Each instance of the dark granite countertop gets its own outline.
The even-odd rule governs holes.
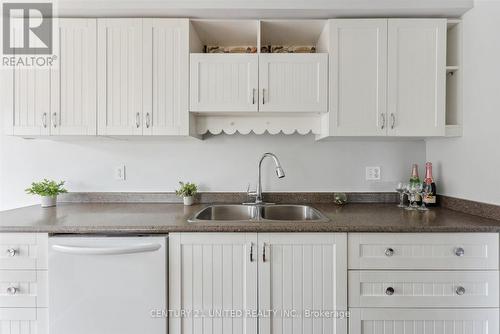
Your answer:
[[[61,203],[57,207],[44,209],[39,206],[33,206],[0,212],[0,232],[37,232],[60,233],[149,233],[190,232],[500,232],[500,221],[483,218],[442,208],[434,208],[427,212],[409,211],[397,208],[395,204],[349,204],[343,207],[327,204],[311,204],[329,218],[330,222],[322,223],[267,222],[231,223],[190,223],[186,220],[207,204],[200,204],[185,208],[182,204],[110,203]]]

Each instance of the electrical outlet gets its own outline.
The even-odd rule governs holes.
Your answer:
[[[368,181],[373,181],[380,180],[381,178],[381,171],[380,167],[376,166],[377,167],[366,167],[366,174],[365,179]]]
[[[125,181],[126,179],[125,169],[125,165],[123,165],[115,168],[114,172],[115,180]]]

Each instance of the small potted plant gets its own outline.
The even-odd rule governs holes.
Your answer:
[[[188,183],[180,182],[179,181],[180,187],[176,192],[176,195],[182,197],[184,205],[188,206],[193,204],[194,200],[194,196],[197,192],[197,186],[196,184],[187,182]]]
[[[45,179],[40,182],[33,182],[30,188],[26,189],[27,194],[39,195],[41,199],[41,207],[51,207],[56,206],[57,200],[57,196],[62,193],[67,193],[67,191],[64,187],[65,181],[58,182],[51,180]]]

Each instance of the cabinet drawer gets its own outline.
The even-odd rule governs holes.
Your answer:
[[[48,307],[48,296],[47,292],[48,282],[47,278],[48,276],[48,271],[35,271],[31,270],[27,271],[7,270],[0,270],[0,307]]]
[[[0,308],[0,334],[48,334],[48,309],[44,308],[34,309],[36,308]]]
[[[499,307],[499,293],[498,289],[499,281],[497,271],[467,272],[451,271],[349,271],[349,307],[446,307],[450,308],[457,307]]]
[[[351,309],[350,318],[350,333],[363,334],[402,334],[406,333],[417,334],[429,334],[498,334],[499,328],[499,309],[385,309]]]
[[[0,270],[5,269],[22,270],[26,269],[30,270],[41,269],[47,269],[48,236],[47,234],[29,233],[0,233]]]
[[[403,233],[391,234],[387,233],[373,234],[356,233],[349,235],[348,245],[349,269],[465,269],[480,270],[485,269],[498,270],[498,234],[494,233],[421,233],[409,234]]]

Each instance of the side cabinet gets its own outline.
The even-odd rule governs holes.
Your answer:
[[[142,113],[143,67],[143,51],[142,47],[143,33],[142,19],[138,18],[123,19],[118,17],[111,19],[98,19],[97,36],[98,41],[97,48],[97,70],[98,76],[97,89],[98,131],[100,135],[142,135]]]
[[[60,45],[59,68],[51,71],[51,123],[50,135],[96,135],[96,74],[96,19],[58,19]]]
[[[259,100],[259,111],[274,112],[327,112],[328,92],[328,54],[324,53],[316,54],[259,54],[259,87],[260,91]]]
[[[259,245],[259,310],[275,310],[276,314],[259,319],[259,334],[282,334],[295,333],[300,334],[329,333],[343,334],[347,333],[347,319],[340,314],[337,318],[334,314],[316,317],[308,312],[313,310],[336,311],[342,312],[347,310],[347,267],[346,262],[347,256],[347,235],[334,233],[271,233],[258,235]]]
[[[445,136],[446,73],[446,19],[388,19],[388,28],[388,134],[395,136]]]
[[[258,110],[258,55],[254,54],[190,54],[190,111],[199,112],[254,112]]]
[[[169,322],[169,333],[182,334],[224,333],[243,334],[257,334],[257,317],[247,317],[242,314],[216,314],[203,318],[203,314],[209,315],[209,312],[231,311],[231,310],[244,312],[257,309],[257,234],[253,233],[171,233],[169,237],[169,308],[176,313],[182,310],[191,312],[183,316],[176,314],[171,315]]]
[[[366,19],[362,20],[344,19],[330,20],[331,43],[330,66],[331,89],[330,110],[333,114],[331,118],[331,130],[335,136],[374,136],[387,135],[387,19]]]

